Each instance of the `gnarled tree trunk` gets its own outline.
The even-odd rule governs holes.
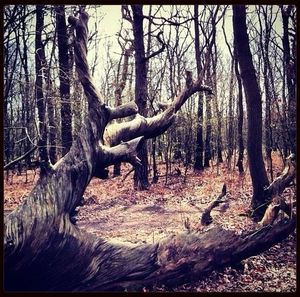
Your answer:
[[[192,232],[173,236],[155,244],[146,244],[141,246],[117,244],[80,230],[74,223],[73,217],[76,213],[76,208],[82,204],[82,195],[93,176],[105,177],[105,167],[121,161],[137,164],[136,153],[143,144],[143,139],[153,137],[162,133],[172,124],[176,113],[183,103],[193,94],[198,91],[207,91],[211,89],[192,80],[190,73],[187,73],[186,86],[170,106],[161,114],[147,119],[139,116],[133,121],[114,126],[114,134],[111,129],[106,130],[106,146],[103,140],[104,130],[109,121],[116,118],[123,117],[137,113],[137,106],[132,103],[115,108],[110,108],[103,103],[91,79],[86,57],[87,51],[87,28],[88,14],[81,10],[79,19],[70,16],[69,22],[76,27],[75,55],[77,71],[88,101],[88,115],[79,134],[68,153],[40,178],[33,190],[20,206],[5,218],[4,227],[4,252],[5,290],[56,291],[79,291],[140,290],[145,286],[161,283],[172,285],[203,276],[217,268],[236,263],[247,257],[260,253],[284,238],[294,230],[296,223],[295,219],[272,226],[263,227],[256,232],[242,236],[218,227],[201,234]],[[114,145],[123,139],[123,143]],[[112,145],[108,145],[109,138]]]

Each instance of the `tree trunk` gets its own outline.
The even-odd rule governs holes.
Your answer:
[[[68,48],[69,50],[68,41],[67,28],[66,24],[65,13],[65,9],[64,5],[59,5],[55,7],[56,13],[56,25],[58,46],[59,60],[59,75],[60,85],[61,107],[61,126],[62,148],[63,146],[62,153],[63,156],[68,152],[72,144],[72,118],[70,96],[70,72],[69,61]]]
[[[205,146],[204,163],[204,167],[208,167],[210,166],[211,154],[211,143],[210,145],[211,139],[211,132],[212,128],[211,123],[211,101],[213,100],[212,95],[207,95],[206,93],[206,129]],[[212,83],[210,70],[210,66],[208,66],[207,73],[207,82],[209,86]]]
[[[45,61],[44,60],[44,53],[42,39],[42,31],[44,28],[44,5],[36,5],[36,29],[35,52],[35,66],[36,74],[35,89],[36,101],[38,110],[39,128],[39,138],[38,143],[39,149],[40,161],[41,175],[45,174],[49,167],[49,162],[47,150],[47,138],[45,118],[45,101],[43,91],[43,69]]]
[[[237,80],[238,86],[238,127],[237,131],[238,137],[238,160],[236,165],[238,168],[240,174],[244,172],[243,163],[244,152],[243,131],[243,118],[244,114],[243,109],[243,94],[241,77],[239,71],[238,66],[238,62],[236,54],[236,46],[234,42],[234,62],[235,72]]]
[[[215,36],[213,39],[213,45],[215,49],[215,50],[212,61],[213,61],[212,66],[213,64],[213,83],[214,97],[213,102],[214,100],[215,109],[217,120],[217,129],[216,142],[217,160],[217,164],[221,163],[223,162],[222,153],[222,115],[219,107],[218,100],[219,100],[217,86],[217,64],[218,58],[215,40]],[[213,19],[213,24],[215,27],[215,22]],[[214,37],[216,33],[214,30]]]
[[[131,46],[129,49],[124,48],[123,54],[124,60],[121,74],[121,78],[116,87],[115,92],[115,105],[116,107],[122,105],[122,94],[126,84],[127,76],[128,72],[129,58],[131,54],[132,50]],[[118,176],[120,175],[121,163],[119,163],[114,165],[113,174],[114,176]]]
[[[228,147],[228,157],[227,155],[228,161],[228,168],[231,169],[231,161],[233,154],[233,143],[234,137],[233,120],[234,122],[233,115],[233,81],[234,73],[233,75],[234,67],[234,61],[232,58],[231,65],[229,89],[228,116],[228,133],[227,137]]]
[[[286,9],[282,4],[281,8],[281,12],[283,25],[283,35],[282,39],[284,59],[284,68],[286,76],[287,87],[288,91],[288,117],[290,148],[292,153],[296,153],[296,101],[295,78],[295,62],[292,58],[291,53],[289,37],[289,20],[290,16],[293,6],[289,4]]]
[[[47,107],[48,115],[49,129],[48,127],[49,133],[49,146],[50,144],[49,151],[49,158],[51,162],[51,164],[55,164],[57,160],[56,147],[56,132],[57,126],[55,120],[55,119],[54,96],[53,98],[54,92],[52,86],[52,84],[50,74],[50,69],[48,69],[47,78],[48,82],[48,86]]]
[[[22,118],[23,125],[30,131],[30,124],[32,117],[32,108],[30,102],[30,78],[28,64],[28,47],[27,43],[26,34],[28,34],[28,31],[26,29],[26,18],[25,16],[27,11],[25,6],[24,8],[23,6],[22,15],[24,18],[22,22],[22,33],[23,51],[23,55],[21,55],[21,50],[20,53],[20,58],[22,59],[23,63],[24,73],[25,79],[24,96],[22,100],[22,104],[24,109],[23,111]],[[23,137],[26,138],[24,146],[24,150],[25,152],[29,151],[32,145],[31,144],[26,134],[26,130],[24,128],[23,130]],[[31,165],[31,156],[29,155],[26,159],[26,166],[30,167]],[[27,175],[26,176],[26,183],[27,181]],[[27,169],[26,172],[27,173]]]
[[[157,183],[158,181],[158,172],[156,160],[156,138],[153,138],[152,143],[152,152],[153,168],[153,176],[152,181],[153,183]]]
[[[133,17],[133,32],[134,36],[135,58],[135,101],[138,107],[139,114],[143,116],[147,116],[147,77],[145,53],[144,43],[143,22],[144,15],[143,17],[142,5],[132,5]],[[134,179],[134,188],[138,190],[144,190],[148,189],[149,185],[148,176],[148,157],[147,146],[145,142],[141,147],[138,156],[141,161],[142,166],[135,168]]]
[[[194,169],[197,170],[202,170],[204,169],[203,162],[203,94],[199,92],[198,97],[197,122],[196,146],[195,153],[195,160]],[[194,17],[195,39],[195,51],[198,77],[200,78],[201,72],[201,63],[200,59],[201,57],[200,46],[199,35],[200,37],[199,28],[199,19],[198,4],[194,4]]]
[[[55,49],[56,47],[54,42],[53,45],[51,52],[50,58],[50,62],[48,63],[47,64],[44,47],[42,50],[45,61],[44,74],[46,82],[46,89],[47,93],[46,98],[47,109],[48,119],[48,137],[49,147],[48,151],[49,155],[49,159],[52,165],[56,164],[57,158],[56,141],[57,125],[55,119],[55,104],[54,100],[55,96],[55,92],[51,75],[51,71],[52,61],[55,53]]]
[[[254,67],[253,65],[251,51],[250,53],[249,38],[247,33],[246,20],[246,11],[244,5],[233,5],[233,20],[234,36],[236,44],[237,56],[241,71],[241,75],[245,91],[246,97],[248,117],[248,136],[247,147],[250,173],[252,181],[253,193],[251,205],[252,204],[253,210],[264,204],[267,198],[264,192],[264,187],[269,184],[263,160],[262,151],[262,103]],[[259,207],[257,214],[262,215],[264,212],[264,207]]]
[[[259,7],[262,8],[264,19],[264,23],[265,25],[263,30],[263,28],[260,16],[259,15],[260,33],[260,48],[262,53],[263,61],[263,75],[264,79],[265,99],[265,148],[267,163],[267,171],[270,172],[270,178],[273,182],[272,154],[271,156],[272,150],[272,139],[271,116],[271,102],[272,98],[271,83],[271,78],[272,76],[269,58],[269,48],[271,29],[271,25],[268,21],[266,12],[263,7]]]

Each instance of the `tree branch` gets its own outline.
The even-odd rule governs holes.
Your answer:
[[[105,145],[100,145],[101,149],[98,156],[98,162],[97,166],[104,168],[110,165],[112,165],[119,162],[128,162],[134,166],[142,164],[140,162],[140,161],[137,156],[137,151],[143,144],[144,140],[144,136],[141,136],[126,142],[124,142],[116,146],[111,147],[103,146]]]
[[[164,112],[153,117],[149,118],[145,118],[139,115],[133,120],[128,122],[122,123],[115,123],[107,127],[104,133],[104,141],[106,145],[114,146],[122,141],[126,141],[139,136],[143,136],[147,139],[150,138],[155,137],[165,132],[170,126],[175,118],[176,114],[181,107],[187,100],[191,96],[195,93],[200,91],[205,92],[212,94],[212,90],[210,87],[201,84],[199,78],[195,83],[192,79],[191,72],[187,71],[186,76],[186,86],[182,91],[174,100]]]
[[[144,18],[148,19],[151,23],[155,25],[160,26],[165,24],[178,27],[195,19],[193,18],[188,18],[181,22],[174,21],[171,19],[174,19],[177,15],[177,14],[173,16],[172,16],[168,19],[164,18],[166,17],[162,17],[148,16],[144,15]],[[163,22],[159,24],[159,23],[154,22],[154,18],[156,20],[162,20]]]
[[[286,164],[280,176],[277,177],[265,190],[266,194],[271,198],[280,195],[284,190],[294,179],[296,175],[296,171],[295,156],[296,155],[292,154],[286,158]]]
[[[133,19],[131,15],[130,11],[128,7],[128,5],[122,5],[121,8],[122,18],[126,20],[131,23],[133,23]]]
[[[146,62],[147,61],[152,58],[156,56],[162,52],[163,52],[166,46],[165,42],[160,38],[160,35],[164,34],[163,33],[161,30],[156,37],[158,41],[159,41],[162,46],[160,49],[154,52],[147,57],[145,57]]]
[[[110,121],[114,119],[127,117],[138,113],[138,108],[135,102],[130,102],[116,107],[115,108],[107,107],[109,110],[110,115],[109,120]]]
[[[35,151],[38,147],[39,146],[35,146],[32,148],[27,152],[23,155],[19,157],[5,165],[4,166],[3,170],[9,169],[14,165],[24,159]]]
[[[89,109],[98,108],[99,104],[103,105],[100,94],[96,88],[92,80],[89,68],[87,61],[87,51],[88,33],[88,29],[87,25],[89,17],[86,11],[81,11],[78,18],[73,16],[69,16],[68,20],[71,25],[75,27],[76,36],[74,49],[75,55],[76,70],[78,74],[79,79],[84,89],[85,94],[88,100]]]
[[[293,203],[287,204],[284,199],[280,196],[284,189],[289,186],[296,176],[296,171],[295,156],[296,155],[292,154],[286,158],[286,163],[285,167],[282,172],[265,190],[265,191],[270,198],[271,199],[265,203],[269,204],[266,210],[262,219],[258,224],[262,226],[272,225],[277,217],[280,210],[284,211],[289,217],[293,215],[292,209],[294,205]]]
[[[222,188],[222,192],[221,193],[215,200],[211,202],[209,206],[206,208],[201,217],[201,224],[204,225],[208,225],[212,222],[212,218],[210,214],[213,208],[217,207],[220,204],[225,202],[224,200],[220,200],[225,196],[226,196],[226,184],[224,184]]]

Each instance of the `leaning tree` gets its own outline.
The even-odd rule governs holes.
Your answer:
[[[203,276],[216,268],[240,262],[244,258],[260,253],[288,236],[295,228],[296,222],[295,217],[270,225],[263,223],[259,229],[247,234],[239,235],[232,231],[225,230],[220,227],[211,229],[205,233],[191,232],[175,235],[154,244],[145,244],[141,246],[120,244],[103,239],[79,229],[75,222],[76,209],[83,203],[83,194],[92,177],[106,178],[107,172],[106,167],[117,162],[129,162],[135,166],[139,164],[136,153],[145,140],[163,133],[173,122],[177,111],[192,94],[200,91],[210,92],[210,88],[200,84],[200,79],[194,81],[188,71],[185,86],[182,91],[162,113],[152,118],[145,118],[139,115],[133,120],[126,123],[107,126],[112,119],[129,116],[137,113],[137,106],[132,102],[112,109],[104,104],[91,78],[87,61],[88,13],[81,11],[78,19],[70,16],[69,21],[76,29],[75,53],[77,72],[88,101],[88,115],[77,138],[66,155],[52,167],[48,166],[32,191],[19,207],[5,218],[4,225],[4,281],[6,290],[65,291],[139,290],[143,287],[159,283],[172,285]],[[285,172],[273,182],[268,189],[274,196],[281,192],[295,174],[292,161]]]

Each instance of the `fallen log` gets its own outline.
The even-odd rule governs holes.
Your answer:
[[[50,232],[45,232],[45,225],[35,231],[35,237],[22,247],[22,252],[12,261],[6,261],[5,270],[5,286],[6,290],[54,291],[138,291],[145,287],[150,287],[163,284],[169,286],[174,286],[204,277],[215,269],[235,265],[244,259],[261,253],[286,237],[295,229],[296,219],[281,222],[273,226],[266,226],[253,233],[241,236],[231,231],[216,227],[204,233],[197,233],[193,232],[174,235],[156,244],[138,246],[134,245],[124,245],[101,239],[77,229],[66,218],[62,218],[61,226],[54,231],[49,227]],[[12,260],[6,254],[6,260]]]

